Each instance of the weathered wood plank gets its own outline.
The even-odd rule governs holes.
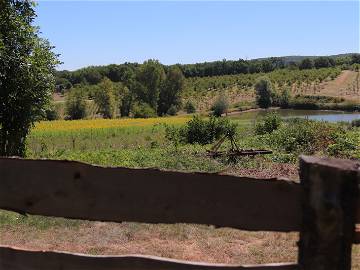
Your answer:
[[[300,228],[301,214],[300,198],[301,194],[300,185],[296,183],[282,180],[263,180],[203,173],[187,173],[163,171],[152,169],[106,168],[88,165],[79,162],[40,160],[31,160],[0,158],[0,209],[4,209],[33,214],[92,220],[121,222],[126,221],[153,223],[188,223],[211,224],[221,227],[231,227],[248,230],[295,231]]]
[[[275,264],[247,266],[219,264],[196,263],[171,259],[164,259],[159,257],[134,255],[126,256],[88,256],[77,254],[54,252],[32,251],[28,251],[5,247],[0,247],[0,270],[48,270],[52,269],[77,270],[170,270],[258,270],[297,270],[296,264]]]
[[[302,156],[300,160],[300,174],[301,184],[303,188],[303,195],[302,199],[303,205],[303,218],[302,227],[300,234],[298,264],[300,269],[313,270],[327,269],[328,270],[351,270],[351,254],[355,228],[357,207],[359,190],[358,185],[360,178],[359,170],[360,163],[346,160],[310,157]]]
[[[355,233],[354,242],[356,244],[360,244],[360,226],[357,226]]]
[[[356,221],[359,225],[360,223],[360,199],[359,197],[358,201],[357,212]],[[360,181],[359,183],[359,190],[360,188]]]

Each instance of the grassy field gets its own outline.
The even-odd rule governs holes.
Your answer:
[[[307,130],[301,130],[305,125],[293,123],[283,123],[281,128],[271,134],[257,135],[254,129],[255,123],[249,120],[232,120],[238,124],[236,142],[243,148],[265,148],[275,151],[272,155],[253,158],[243,158],[234,163],[223,159],[211,159],[205,153],[212,145],[184,144],[176,145],[166,138],[166,127],[170,125],[177,127],[184,125],[192,117],[180,117],[141,119],[63,121],[41,122],[34,127],[27,141],[28,158],[45,158],[78,160],[90,163],[108,166],[147,167],[187,171],[221,172],[230,174],[263,177],[287,177],[297,180],[297,168],[296,157],[300,151],[308,151],[313,150],[320,154],[327,150],[329,137],[318,136],[313,138],[313,134],[326,135],[318,130],[333,134],[334,130],[343,130],[343,137],[346,143],[358,143],[358,129],[340,125],[330,125],[322,123],[306,124]],[[26,217],[3,210],[0,214],[0,244],[19,246],[27,248],[57,250],[97,254],[124,254],[135,253],[198,261],[225,263],[260,263],[290,261],[296,261],[297,248],[296,243],[298,237],[296,233],[247,232],[226,228],[217,229],[211,226],[193,225],[189,224],[157,225],[130,223],[103,223],[31,216]],[[308,134],[307,140],[316,140],[311,145],[319,145],[316,149],[310,149],[307,144],[287,152],[284,137],[297,138],[299,129],[301,134]],[[341,141],[331,141],[337,155],[358,155],[358,150],[344,151]],[[354,253],[354,269],[360,269],[360,250],[355,246]],[[225,150],[229,145],[228,141],[224,146]],[[305,140],[299,138],[299,143]],[[291,140],[291,144],[298,143]]]

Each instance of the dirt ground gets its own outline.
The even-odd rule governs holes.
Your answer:
[[[338,97],[342,97],[348,100],[353,100],[360,101],[360,91],[356,91],[357,83],[357,79],[360,88],[360,80],[357,76],[358,72],[348,70],[344,70],[336,79],[331,81],[325,82],[320,85],[320,91],[316,94],[319,95]]]

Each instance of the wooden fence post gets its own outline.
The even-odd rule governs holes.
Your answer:
[[[360,175],[360,163],[353,161],[302,156],[300,159],[300,172],[301,184],[303,189],[302,204],[303,211],[302,228],[300,232],[299,251],[298,259],[299,269],[308,270],[351,270],[351,253],[354,237],[357,201],[359,191]]]

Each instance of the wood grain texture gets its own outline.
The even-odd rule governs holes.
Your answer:
[[[328,270],[351,270],[351,258],[352,246],[354,242],[354,235],[359,194],[358,186],[360,178],[359,169],[359,163],[346,160],[341,160],[310,157],[303,156],[300,160],[300,178],[303,189],[302,203],[303,205],[302,213],[303,217],[302,227],[300,234],[298,263],[300,269],[313,270],[327,269]]]
[[[109,257],[110,256],[88,256],[77,254],[54,252],[32,251],[21,250],[7,247],[0,247],[0,270],[77,270],[171,270],[259,270],[297,270],[296,264],[273,264],[248,266],[217,264],[196,263],[169,259],[158,258],[160,257],[134,255]]]
[[[330,168],[334,168],[343,171],[347,171],[354,176],[351,177],[357,177],[354,175],[357,175],[359,191],[360,189],[360,161],[344,159],[325,158],[321,158],[312,156],[302,156],[301,158],[305,160],[306,160],[306,162],[310,164],[310,163],[319,166]],[[360,223],[360,197],[358,200],[357,207],[356,221],[359,225]]]
[[[104,168],[71,161],[29,160],[10,158],[0,158],[0,208],[24,213],[71,218],[102,221],[160,223],[187,223],[210,224],[220,227],[230,227],[247,230],[280,231],[296,231],[300,229],[301,215],[301,192],[300,185],[289,181],[272,179],[264,180],[203,173],[189,173],[162,171],[151,169]]]

